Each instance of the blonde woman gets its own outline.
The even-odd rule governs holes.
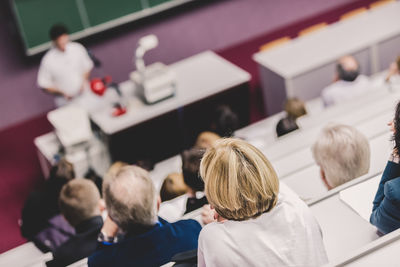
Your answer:
[[[201,162],[200,173],[205,183],[205,192],[208,200],[215,212],[215,221],[205,226],[200,233],[198,248],[198,266],[320,266],[327,262],[327,258],[318,224],[308,208],[292,191],[282,184],[280,185],[276,173],[267,159],[258,149],[242,140],[232,139],[222,139],[215,142],[212,148],[208,149]]]

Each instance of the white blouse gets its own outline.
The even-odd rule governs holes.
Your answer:
[[[227,221],[219,223],[215,222],[205,226],[200,233],[198,244],[198,266],[264,266],[320,266],[327,263],[327,257],[323,243],[321,231],[317,222],[304,202],[292,191],[281,182],[277,205],[269,212],[263,214],[257,218],[244,221]]]

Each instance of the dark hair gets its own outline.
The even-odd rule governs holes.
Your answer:
[[[199,176],[200,163],[203,156],[206,150],[202,149],[192,148],[193,149],[183,151],[181,155],[182,159],[182,171],[185,184],[195,191],[204,191],[204,183],[203,179]]]
[[[340,80],[348,81],[351,82],[355,80],[358,76],[360,71],[360,69],[358,66],[356,70],[345,70],[342,65],[343,64],[338,63],[337,66],[337,72]]]
[[[299,129],[298,125],[296,124],[296,120],[290,117],[288,117],[280,120],[276,126],[276,132],[278,137],[280,137],[296,130]]]
[[[49,177],[47,181],[45,183],[45,189],[44,187],[45,192],[50,199],[55,199],[55,201],[57,201],[60,193],[63,186],[71,180],[75,178],[75,173],[72,164],[65,159],[63,157],[56,165],[51,168]]]
[[[54,41],[64,34],[68,34],[69,32],[66,26],[62,24],[54,24],[49,31],[49,35],[51,40]]]
[[[393,136],[394,146],[396,152],[399,156],[400,148],[400,102],[397,103],[396,108],[395,115],[393,120],[395,132]]]
[[[214,122],[215,132],[222,137],[228,137],[232,136],[233,132],[239,127],[239,119],[236,113],[232,111],[232,110],[229,106],[225,105],[221,105],[216,108],[214,117]]]

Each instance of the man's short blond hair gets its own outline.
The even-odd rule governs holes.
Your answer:
[[[329,186],[333,188],[345,183],[364,174],[368,173],[370,166],[370,148],[368,140],[365,136],[354,127],[340,124],[329,124],[322,130],[312,148],[313,157],[324,173]]]
[[[157,221],[157,194],[153,183],[147,171],[137,166],[124,166],[112,176],[108,177],[103,183],[103,194],[109,216],[123,231],[128,232],[135,229],[135,227],[140,226],[148,227],[154,225]]]
[[[59,198],[59,204],[60,210],[63,215],[66,219],[72,226],[76,226],[80,223],[93,217],[100,214],[99,203],[100,197],[100,193],[95,184],[91,181],[83,178],[78,178],[70,181],[64,185],[61,191]]]
[[[216,141],[212,147],[207,150],[201,162],[200,173],[205,182],[205,192],[209,203],[213,205],[218,214],[227,219],[239,221],[257,217],[263,213],[269,211],[276,205],[279,189],[279,180],[272,166],[265,156],[258,149],[244,141],[238,139],[228,138]]]

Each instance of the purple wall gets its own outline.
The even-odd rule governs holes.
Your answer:
[[[132,68],[132,57],[136,43],[141,36],[152,33],[158,35],[161,45],[147,56],[148,62],[161,61],[168,64],[208,49],[217,50],[230,46],[269,32],[277,28],[296,21],[328,10],[347,3],[355,2],[356,0],[250,0],[233,0],[207,1],[203,0],[206,4],[195,4],[136,23],[131,24],[85,40],[84,43],[103,61],[105,73],[112,75],[116,81],[126,80]],[[36,75],[40,57],[29,59],[23,57],[14,24],[5,0],[0,0],[0,130],[7,127],[39,115],[53,108],[53,102],[51,97],[44,94],[36,88]]]

